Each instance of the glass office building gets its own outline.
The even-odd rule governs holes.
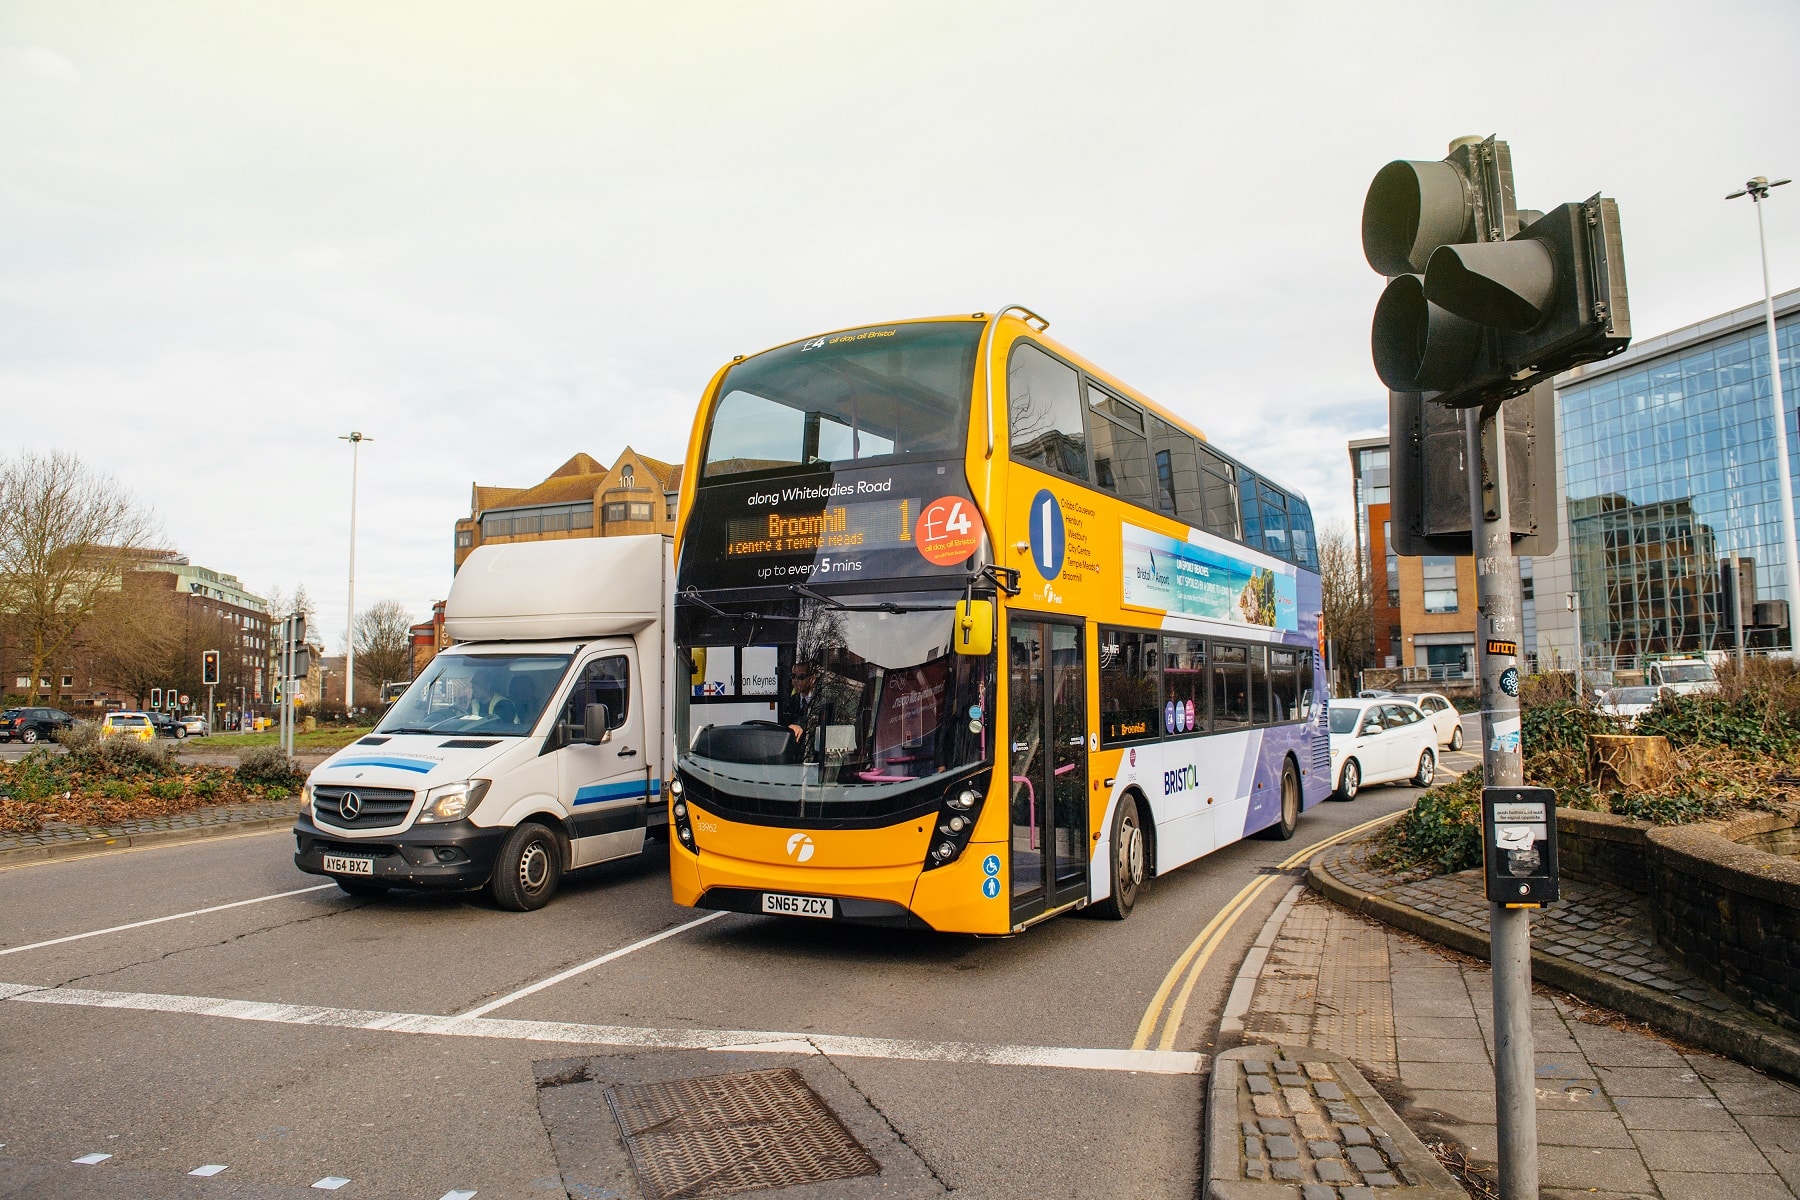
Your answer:
[[[1779,479],[1764,308],[1760,303],[1636,344],[1614,359],[1569,373],[1558,380],[1559,478],[1564,537],[1554,567],[1568,574],[1567,590],[1579,595],[1581,632],[1587,660],[1595,666],[1631,666],[1647,654],[1730,649],[1741,612],[1749,646],[1787,646],[1786,615],[1800,598],[1787,595],[1779,490],[1800,482],[1800,443],[1794,408],[1800,397],[1800,289],[1778,296],[1776,305],[1791,476]],[[1540,648],[1566,663],[1573,648],[1573,617],[1562,603],[1540,611]],[[1726,586],[1733,552],[1750,602],[1734,610]],[[1540,578],[1545,593],[1563,583]]]

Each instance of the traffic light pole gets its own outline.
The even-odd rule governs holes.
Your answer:
[[[1512,546],[1504,448],[1504,427],[1497,402],[1464,412],[1478,609],[1477,636],[1484,777],[1485,786],[1523,786],[1518,655],[1522,626],[1519,586]],[[1490,901],[1490,923],[1499,1188],[1502,1200],[1536,1200],[1539,1194],[1534,1045],[1531,1017],[1530,929],[1527,909]]]

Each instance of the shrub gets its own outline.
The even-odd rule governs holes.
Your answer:
[[[221,788],[221,784],[217,777],[209,773],[202,776],[193,783],[190,789],[194,795],[204,798],[211,798],[217,795]]]
[[[1429,867],[1434,874],[1446,874],[1482,864],[1481,819],[1482,772],[1478,767],[1445,787],[1427,791],[1382,837],[1376,854],[1384,864],[1401,869]]]
[[[1741,691],[1734,697],[1726,695],[1692,695],[1660,700],[1652,710],[1639,717],[1633,733],[1665,736],[1673,746],[1682,747],[1698,744],[1717,744],[1765,755],[1779,755],[1800,743],[1800,730],[1795,727],[1795,710],[1783,708],[1776,695]]]
[[[55,741],[72,754],[81,755],[93,752],[100,740],[98,723],[90,721],[79,721],[55,735]]]
[[[148,786],[148,793],[158,799],[169,801],[181,799],[188,790],[186,781],[180,778],[170,778],[156,781]]]
[[[97,768],[116,777],[133,777],[145,775],[161,776],[170,773],[174,764],[174,748],[132,738],[116,738],[101,739],[91,757]]]
[[[304,780],[304,775],[293,760],[278,746],[264,746],[251,749],[239,755],[239,762],[236,772],[238,780],[249,785],[270,785],[278,789],[291,790],[298,787]]]

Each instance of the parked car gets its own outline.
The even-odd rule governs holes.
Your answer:
[[[1629,727],[1635,725],[1638,718],[1649,711],[1662,699],[1676,699],[1677,693],[1671,686],[1626,686],[1612,688],[1601,696],[1596,705],[1597,711],[1622,721]]]
[[[156,730],[147,713],[139,712],[116,711],[105,714],[101,724],[100,733],[101,738],[117,737],[151,741],[156,737]]]
[[[179,739],[184,739],[188,732],[184,724],[171,714],[153,711],[147,714],[157,736]]]
[[[69,728],[75,723],[73,717],[58,709],[42,707],[23,707],[0,712],[0,742],[14,740],[29,744],[53,740],[58,733]]]
[[[189,735],[198,736],[203,736],[207,734],[207,721],[205,715],[200,713],[191,713],[178,719]]]
[[[1439,744],[1453,750],[1460,750],[1464,743],[1464,735],[1460,713],[1449,699],[1439,694],[1423,693],[1409,697],[1433,724],[1437,732]]]
[[[1436,774],[1438,737],[1435,726],[1414,703],[1397,697],[1334,699],[1329,703],[1331,769],[1335,798],[1352,801],[1365,784],[1409,781],[1420,788],[1429,786]]]

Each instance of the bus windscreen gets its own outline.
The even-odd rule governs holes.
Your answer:
[[[798,467],[849,466],[873,460],[958,457],[963,451],[975,359],[983,324],[972,321],[915,323],[855,330],[794,343],[733,365],[721,385],[708,436],[702,476],[709,478]]]

